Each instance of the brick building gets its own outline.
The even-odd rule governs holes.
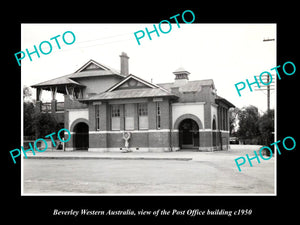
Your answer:
[[[97,151],[119,151],[125,148],[124,134],[130,135],[129,148],[133,151],[175,151],[183,149],[196,149],[202,151],[227,150],[229,142],[229,128],[228,109],[235,106],[225,99],[217,95],[213,80],[203,80],[189,81],[189,72],[184,69],[180,68],[173,72],[175,78],[174,82],[158,84],[150,83],[141,78],[129,73],[128,65],[129,57],[124,53],[120,54],[121,63],[121,72],[117,71],[92,60],[89,61],[76,71],[70,74],[31,86],[37,89],[36,104],[38,111],[48,111],[54,114],[57,121],[70,131],[72,136],[70,141],[66,143],[66,151],[80,150]],[[43,90],[52,91],[52,103],[43,103],[40,99]],[[58,103],[56,99],[56,93],[64,93],[64,103]]]

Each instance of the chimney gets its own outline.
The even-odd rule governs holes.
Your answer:
[[[128,60],[129,58],[125,52],[122,52],[120,56],[121,60],[120,58],[121,72],[120,70],[121,75],[125,75],[125,76],[129,75],[129,67]]]

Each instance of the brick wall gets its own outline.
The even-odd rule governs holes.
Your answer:
[[[202,151],[213,151],[214,147],[213,149],[212,131],[203,131],[199,132],[199,150]]]
[[[212,90],[211,86],[202,86],[201,90],[197,92],[187,92],[181,93],[183,92],[175,93],[176,94],[180,96],[178,100],[178,102],[215,102],[215,95],[212,94]]]
[[[159,101],[160,106],[161,124],[160,129],[157,129],[157,117],[156,119],[157,111],[156,112],[157,102],[151,101],[153,99],[149,99],[148,103],[148,116],[149,130],[139,130],[138,125],[138,120],[137,103],[132,103],[132,101],[118,101],[118,103],[122,105],[120,108],[120,131],[111,131],[110,118],[110,104],[106,102],[96,103],[89,103],[89,150],[94,151],[105,151],[105,148],[117,150],[125,147],[125,142],[123,138],[123,132],[125,128],[124,123],[124,104],[130,102],[134,108],[134,130],[127,130],[131,133],[131,137],[129,141],[129,147],[133,149],[140,148],[147,149],[169,149],[170,145],[170,132],[166,129],[170,129],[170,112],[169,101],[166,99]],[[100,130],[96,131],[95,107],[99,107],[100,121]]]
[[[88,107],[87,104],[79,102],[79,101],[75,99],[71,100],[69,96],[68,95],[64,95],[64,103],[65,109],[75,109],[86,108]]]

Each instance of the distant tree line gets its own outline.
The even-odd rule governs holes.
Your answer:
[[[240,109],[238,108],[233,108],[229,110],[230,134],[232,136],[236,137],[244,144],[253,144],[268,145],[274,142],[274,109],[265,112],[264,114],[260,115],[257,107],[250,105],[251,106],[244,107]]]

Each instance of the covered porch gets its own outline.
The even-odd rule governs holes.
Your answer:
[[[55,114],[59,113],[63,113],[65,109],[65,102],[58,102],[56,99],[57,92],[66,96],[71,100],[83,99],[83,90],[85,86],[73,80],[69,79],[69,75],[61,77],[34,85],[30,86],[36,89],[36,108],[37,112],[51,113]],[[44,91],[50,91],[51,93],[51,102],[42,102],[41,98]]]

